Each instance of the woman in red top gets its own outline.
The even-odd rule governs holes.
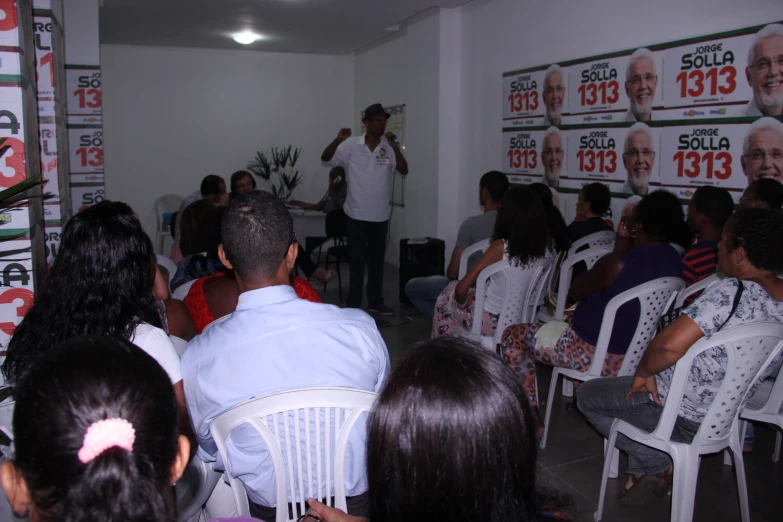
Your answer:
[[[215,274],[202,277],[196,280],[190,289],[184,301],[191,315],[196,326],[197,334],[201,334],[204,328],[216,319],[234,312],[238,301],[239,293],[233,274],[223,271]],[[291,283],[298,297],[316,303],[323,302],[312,286],[305,279],[295,276],[291,276]]]

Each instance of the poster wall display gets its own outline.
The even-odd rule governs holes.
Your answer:
[[[764,25],[563,62],[503,73],[503,106],[502,151],[503,169],[512,182],[542,182],[557,190],[568,207],[582,185],[595,181],[606,183],[615,199],[624,200],[661,187],[674,193],[686,203],[698,186],[711,185],[728,189],[737,202],[748,183],[761,176],[783,180],[783,22],[775,21]],[[613,203],[613,215],[623,206]]]
[[[30,0],[0,0],[0,44],[2,51],[0,58],[0,136],[4,140],[0,148],[0,189],[4,189],[40,173],[39,135],[34,56],[37,42],[34,36],[33,7]],[[42,284],[46,270],[43,236],[43,211],[40,198],[33,198],[28,204],[0,214],[0,236],[13,239],[0,242],[0,347],[5,347],[16,326],[33,303],[35,288]],[[45,83],[49,77],[43,80],[44,89],[51,91],[51,86]],[[35,189],[31,195],[40,196],[40,189]]]

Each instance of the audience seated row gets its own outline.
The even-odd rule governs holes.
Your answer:
[[[40,522],[173,521],[170,487],[183,473],[189,454],[189,439],[178,434],[176,401],[166,375],[156,361],[125,340],[104,336],[81,336],[55,347],[41,358],[18,389],[14,428],[18,440],[14,460],[3,465],[0,480],[15,512]],[[395,368],[377,400],[367,434],[366,512],[371,520],[408,521],[426,519],[468,521],[518,520],[522,521],[571,520],[569,500],[539,487],[536,480],[536,453],[531,418],[524,391],[511,371],[497,358],[477,346],[454,339],[441,339],[413,349]],[[311,512],[325,522],[360,520],[311,499]]]

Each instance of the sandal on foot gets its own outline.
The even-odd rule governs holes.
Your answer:
[[[663,472],[656,475],[657,480],[656,485],[653,491],[654,495],[658,497],[663,497],[667,495],[671,492],[673,485],[673,468],[669,468]]]
[[[629,476],[633,484],[629,487],[623,487],[616,497],[618,504],[629,506],[639,506],[644,504],[649,498],[649,491],[657,480],[657,476],[647,475],[643,475],[639,476],[630,474]]]

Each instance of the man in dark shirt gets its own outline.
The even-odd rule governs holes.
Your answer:
[[[596,183],[585,185],[579,193],[576,208],[576,218],[568,227],[569,237],[572,243],[584,237],[598,232],[611,231],[612,227],[601,217],[609,208],[611,201],[611,196],[608,187],[601,183]]]
[[[729,192],[725,189],[712,186],[703,186],[696,190],[688,206],[688,224],[697,241],[685,252],[682,259],[683,279],[689,286],[715,273],[717,264],[718,245],[724,224],[731,215],[734,208],[734,202]]]

